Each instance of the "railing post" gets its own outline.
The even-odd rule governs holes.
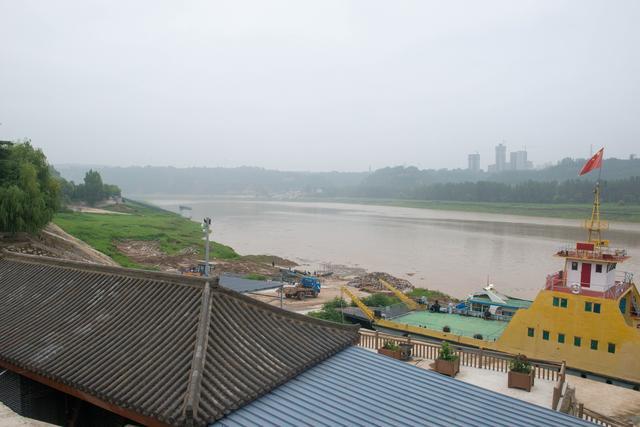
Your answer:
[[[379,332],[377,329],[375,332],[375,348],[376,350],[379,349]]]
[[[578,406],[578,418],[583,418],[584,410],[584,405],[583,403],[579,403]]]
[[[478,368],[482,369],[483,367],[484,350],[481,347],[479,354]]]

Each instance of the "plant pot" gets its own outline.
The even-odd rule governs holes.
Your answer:
[[[460,368],[460,361],[459,357],[454,360],[450,360],[436,359],[435,362],[435,370],[439,373],[453,377],[459,372]]]
[[[387,356],[391,357],[398,360],[402,360],[402,354],[401,350],[391,350],[383,348],[379,348],[381,349],[378,349],[378,353]]]
[[[533,368],[529,374],[525,373],[510,371],[508,373],[508,388],[516,388],[525,390],[529,393],[534,385],[535,372]]]

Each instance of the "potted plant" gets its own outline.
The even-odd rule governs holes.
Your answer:
[[[386,341],[382,348],[378,349],[378,353],[391,357],[400,361],[402,356],[400,348],[398,344],[392,341]]]
[[[440,373],[446,375],[453,377],[459,372],[460,362],[459,358],[451,347],[448,342],[443,342],[440,349],[438,357],[435,362],[435,370]]]
[[[516,388],[525,390],[529,392],[534,385],[535,371],[526,357],[525,355],[519,354],[510,361],[510,369],[508,373],[508,388]]]

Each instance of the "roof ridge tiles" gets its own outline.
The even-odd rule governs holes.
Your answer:
[[[187,390],[183,415],[187,424],[191,426],[195,425],[200,397],[200,389],[204,371],[204,366],[206,358],[210,322],[212,306],[210,287],[209,282],[206,282],[202,295],[199,319],[196,335],[196,340],[189,378],[189,382]]]
[[[203,287],[206,282],[210,282],[210,285],[216,289],[219,285],[219,278],[215,276],[204,278],[157,271],[105,265],[87,262],[69,260],[36,255],[31,255],[11,252],[4,249],[0,251],[0,259],[4,259],[33,264],[42,264],[82,271],[101,273],[160,281],[181,285],[187,285]]]

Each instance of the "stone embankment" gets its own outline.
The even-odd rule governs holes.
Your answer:
[[[50,223],[48,226],[35,236],[24,233],[8,234],[10,233],[0,233],[0,250],[6,250],[11,252],[50,257],[108,265],[117,266],[118,264],[108,256],[96,250],[84,242],[70,235],[54,224]]]

